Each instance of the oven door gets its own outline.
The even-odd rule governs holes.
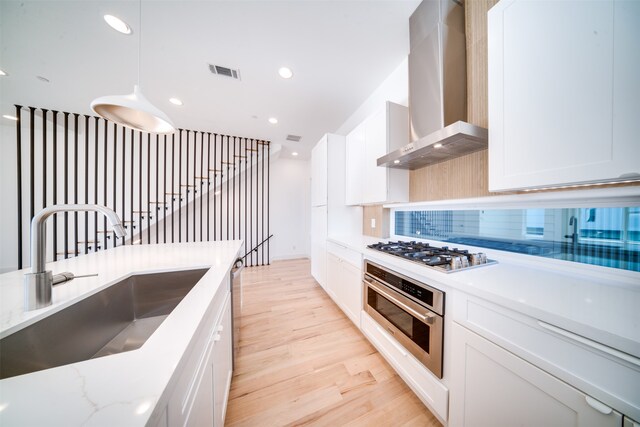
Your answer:
[[[364,276],[364,309],[371,317],[396,339],[399,343],[419,360],[438,378],[442,378],[442,352],[443,318],[437,314],[416,303],[403,295],[371,277]]]

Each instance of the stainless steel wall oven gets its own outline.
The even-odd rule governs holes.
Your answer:
[[[436,376],[442,379],[442,361],[444,317],[444,292],[365,259],[363,276],[364,294],[364,310],[382,327],[387,331],[408,351],[412,354]]]

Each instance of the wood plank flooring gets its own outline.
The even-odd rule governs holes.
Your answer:
[[[311,276],[309,259],[276,261],[270,266],[246,268],[243,274],[243,284],[240,350],[232,382],[226,417],[226,426],[421,426],[436,427],[441,425],[346,316],[342,312]]]

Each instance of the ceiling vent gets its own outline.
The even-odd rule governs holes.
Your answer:
[[[240,80],[240,74],[239,70],[217,65],[209,64],[209,70],[214,74],[229,77],[235,79]]]
[[[289,134],[291,135],[287,135],[286,140],[289,141],[298,142],[300,141],[302,137],[297,135],[293,135]]]

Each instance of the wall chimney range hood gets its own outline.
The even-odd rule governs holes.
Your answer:
[[[488,148],[488,133],[487,129],[467,123],[466,54],[464,11],[462,4],[455,0],[424,0],[410,17],[409,92],[409,107],[411,143],[378,159],[376,165],[404,169],[416,169]]]

